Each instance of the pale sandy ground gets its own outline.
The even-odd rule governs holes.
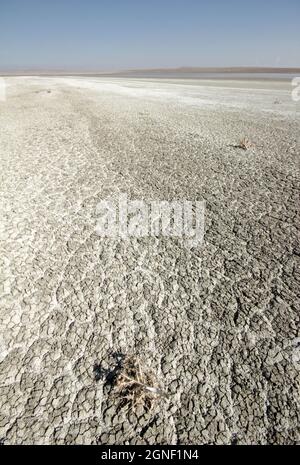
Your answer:
[[[54,443],[170,444],[295,443],[299,440],[299,254],[299,144],[300,104],[292,101],[290,83],[199,81],[78,78],[20,78],[6,78],[7,100],[0,103],[1,217],[1,348],[0,438],[5,444]],[[96,203],[121,191],[133,199],[185,199],[206,201],[206,230],[203,247],[189,250],[176,239],[145,239],[118,242],[100,238],[94,233]],[[123,354],[139,353],[156,373],[167,394],[149,414],[141,410],[128,414],[122,409],[112,387],[94,372],[95,364],[111,370],[115,368],[114,352]],[[255,145],[248,152],[232,147],[246,135]]]

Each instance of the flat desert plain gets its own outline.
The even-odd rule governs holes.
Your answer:
[[[299,310],[299,155],[300,103],[292,101],[292,83],[281,81],[222,81],[77,77],[27,77],[4,77],[6,98],[0,101],[1,251],[0,371],[1,375],[0,412],[0,439],[3,444],[291,444],[299,442],[299,369],[300,365]],[[96,207],[101,200],[118,197],[123,193],[133,200],[180,201],[205,201],[205,232],[203,242],[196,247],[186,247],[178,237],[147,237],[123,239],[98,236],[95,231]],[[115,379],[125,356],[135,356],[160,390],[150,407],[141,402],[127,402]],[[250,142],[246,151],[238,145],[245,137]]]

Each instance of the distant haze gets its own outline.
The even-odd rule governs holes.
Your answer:
[[[229,67],[278,68],[300,68],[300,0],[272,0],[272,2],[231,0],[184,0],[145,1],[141,0],[52,0],[48,2],[39,0],[0,0],[0,72],[27,72],[31,71],[48,72],[93,72],[151,68]]]

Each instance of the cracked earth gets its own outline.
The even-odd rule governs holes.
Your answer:
[[[288,83],[225,83],[122,79],[6,77],[6,101],[0,103],[1,220],[0,331],[0,437],[3,444],[296,444],[299,440],[299,376],[300,358],[299,315],[299,152],[300,106],[292,100]],[[205,236],[202,246],[189,249],[175,238],[143,238],[124,241],[96,236],[95,227],[97,202],[125,193],[132,199],[206,201]],[[116,353],[140,355],[156,375],[165,393],[152,410],[129,411],[121,407],[112,385],[95,374],[95,365],[114,371]],[[254,144],[246,151],[234,146],[245,136]]]

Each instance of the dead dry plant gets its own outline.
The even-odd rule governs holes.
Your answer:
[[[145,363],[141,359],[134,355],[127,355],[124,359],[121,367],[115,382],[116,393],[122,398],[120,408],[126,407],[130,410],[134,411],[138,408],[143,408],[148,412],[152,410],[159,398],[165,395],[161,389],[154,373],[152,370],[146,368]]]
[[[237,144],[236,148],[242,148],[240,149],[247,150],[254,146],[253,145],[247,138],[244,138],[240,140],[239,144]]]

